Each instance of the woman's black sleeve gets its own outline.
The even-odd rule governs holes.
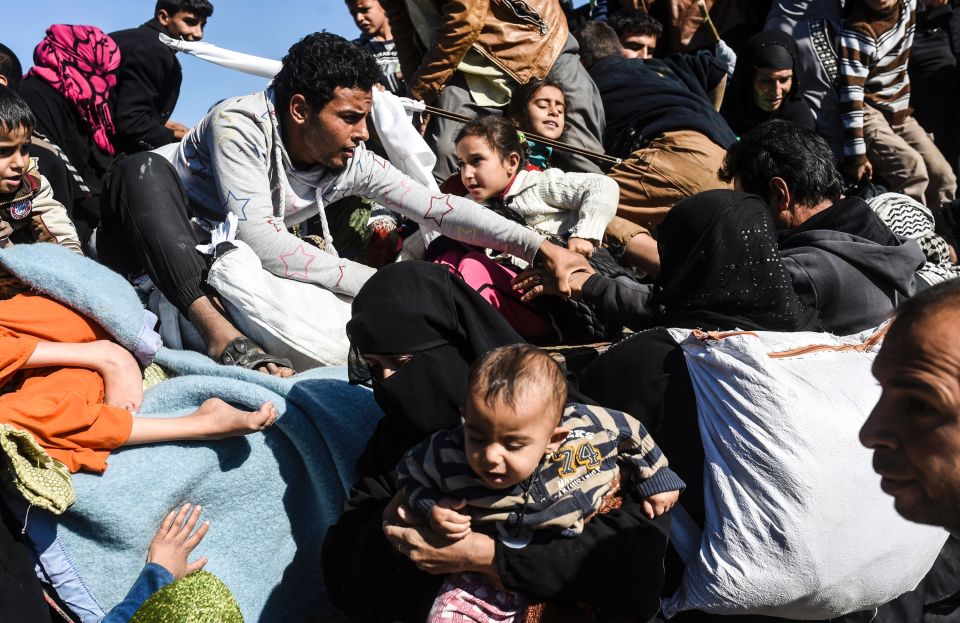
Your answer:
[[[652,286],[624,278],[612,278],[596,274],[590,276],[584,284],[581,293],[581,301],[589,305],[605,320],[626,326],[635,331],[647,328],[652,322],[652,316],[647,306],[652,295]]]
[[[328,530],[322,549],[321,559],[326,587],[330,601],[353,621],[362,622],[399,621],[422,621],[429,610],[443,578],[420,572],[410,561],[393,550],[389,545],[382,528],[382,513],[397,490],[395,472],[385,475],[365,477],[353,487],[340,519]]]

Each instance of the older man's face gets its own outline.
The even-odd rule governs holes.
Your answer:
[[[917,522],[943,526],[960,533],[960,336],[952,329],[960,319],[960,311],[948,310],[924,319],[915,326],[899,332],[886,341],[873,365],[873,371],[882,388],[882,396],[860,432],[861,443],[874,450],[873,468],[882,477],[881,489],[893,497],[896,510],[906,518]]]

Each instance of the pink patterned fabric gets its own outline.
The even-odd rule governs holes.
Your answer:
[[[116,84],[115,71],[120,63],[120,53],[116,43],[99,29],[93,26],[59,24],[51,26],[46,32],[46,36],[34,50],[34,67],[26,74],[39,77],[68,99],[92,130],[95,143],[102,152],[111,155],[115,153],[112,143],[115,128],[108,105],[110,91]]]
[[[430,623],[513,623],[526,605],[526,601],[519,593],[498,589],[488,582],[482,575],[473,573],[462,573],[448,576],[440,590],[426,621]]]
[[[512,279],[518,274],[504,265],[496,262],[480,251],[470,251],[464,248],[450,248],[438,255],[433,261],[443,265],[459,276],[501,313],[510,325],[525,339],[533,341],[549,340],[555,337],[556,333],[547,316],[521,300],[512,288]]]

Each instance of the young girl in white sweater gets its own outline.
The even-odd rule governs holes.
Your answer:
[[[605,228],[616,213],[619,196],[618,184],[603,175],[586,173],[567,173],[553,168],[542,171],[524,169],[528,147],[511,121],[499,116],[485,115],[476,118],[463,126],[456,138],[456,150],[462,183],[473,200],[549,235],[564,239],[570,250],[590,257],[603,238]]]

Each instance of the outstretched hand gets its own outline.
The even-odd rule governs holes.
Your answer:
[[[559,295],[568,297],[572,294],[568,281],[571,274],[589,267],[587,259],[583,256],[545,240],[540,245],[536,258],[536,262],[544,271],[543,275],[552,277],[551,282]],[[513,281],[518,285],[520,281],[519,276]],[[515,288],[519,289],[516,284]]]
[[[204,537],[209,528],[209,521],[204,521],[196,531],[194,531],[202,510],[200,504],[191,510],[191,504],[186,503],[178,511],[174,509],[168,513],[150,546],[146,562],[159,564],[169,571],[176,581],[192,572],[203,568],[207,562],[207,557],[202,557],[192,563],[188,562],[188,557]]]
[[[525,302],[529,302],[542,295],[553,295],[568,298],[579,299],[583,285],[595,271],[584,256],[567,250],[545,241],[541,247],[539,258],[543,256],[543,267],[531,267],[517,275],[513,281],[513,288],[522,294],[521,298]]]

